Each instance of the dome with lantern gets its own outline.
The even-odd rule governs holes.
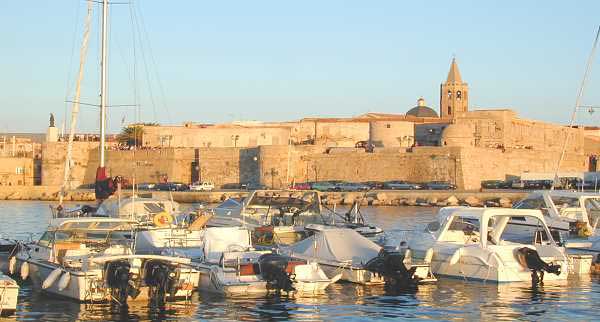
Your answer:
[[[439,117],[435,110],[425,105],[425,101],[423,98],[419,98],[417,102],[417,106],[416,106],[409,110],[406,114],[408,117],[408,115],[416,117],[437,118]]]

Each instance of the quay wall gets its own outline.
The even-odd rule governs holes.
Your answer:
[[[158,182],[162,180],[189,183],[193,180],[212,181],[218,187],[230,183],[259,183],[275,188],[282,188],[293,181],[298,182],[327,180],[370,181],[403,180],[418,182],[437,181],[448,181],[456,184],[458,188],[468,190],[479,189],[481,180],[502,179],[519,176],[525,172],[554,172],[560,153],[555,151],[539,151],[527,149],[506,149],[471,147],[455,147],[375,148],[372,154],[360,149],[345,147],[329,147],[309,145],[290,146],[263,146],[251,148],[173,148],[132,150],[106,150],[106,165],[111,176],[121,175],[130,181],[135,178],[136,182]],[[98,159],[97,143],[82,143],[74,145],[72,179],[73,187],[94,182]],[[66,156],[66,144],[58,142],[44,144],[42,164],[42,185],[57,186],[63,182],[64,161]],[[561,165],[561,171],[587,171],[588,159],[583,152],[567,153]]]

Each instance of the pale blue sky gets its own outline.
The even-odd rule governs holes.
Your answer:
[[[184,121],[205,122],[225,122],[233,120],[289,120],[312,116],[352,116],[367,112],[405,113],[421,95],[432,108],[439,109],[439,84],[445,80],[452,56],[456,55],[463,78],[470,86],[470,108],[513,108],[523,117],[567,123],[572,109],[599,20],[600,1],[335,1],[161,1],[139,0],[134,3],[146,29],[143,52],[150,67],[146,74],[138,41],[136,66],[143,121],[179,124]],[[67,90],[72,94],[86,3],[82,0],[33,0],[29,1],[0,1],[0,38],[2,42],[0,60],[0,131],[45,132],[49,112],[55,112],[59,125],[63,118]],[[110,78],[111,104],[131,104],[135,102],[132,89],[133,53],[130,5],[112,5]],[[82,100],[97,104],[98,72],[98,19],[96,15]],[[583,102],[589,105],[600,105],[600,59],[596,57],[591,79]],[[121,120],[134,121],[136,117],[130,108],[112,108],[108,125],[115,132],[121,125]],[[82,110],[80,122],[82,131],[95,131],[98,117],[95,109],[87,107]],[[600,126],[600,110],[592,116],[584,112],[578,114],[579,121]]]

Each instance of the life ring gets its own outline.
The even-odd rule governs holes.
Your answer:
[[[580,237],[590,237],[593,233],[591,229],[586,225],[584,226],[582,226],[578,231],[579,238]]]
[[[153,221],[154,225],[158,227],[162,227],[170,225],[173,221],[173,217],[169,214],[166,212],[162,212],[155,215],[154,214]]]

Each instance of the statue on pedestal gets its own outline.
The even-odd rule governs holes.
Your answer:
[[[53,113],[50,113],[50,121],[49,119],[50,124],[49,127],[55,127],[55,119]]]

